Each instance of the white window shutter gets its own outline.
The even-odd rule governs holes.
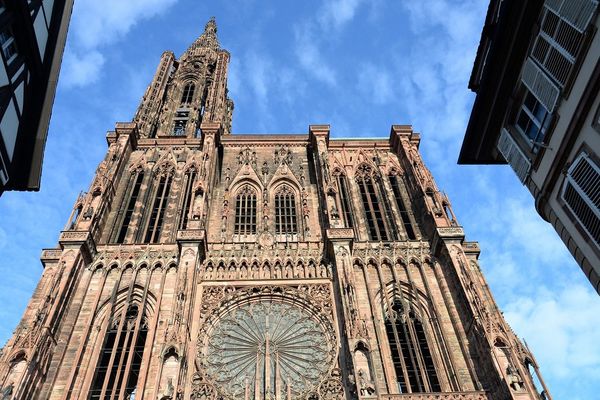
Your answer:
[[[521,150],[510,134],[507,129],[503,128],[498,143],[497,148],[511,166],[523,184],[529,173],[531,165],[529,160]]]
[[[585,31],[589,24],[595,12],[598,5],[598,0],[547,0],[544,5],[554,12],[580,32]]]
[[[562,197],[568,207],[579,222],[595,242],[598,245],[600,245],[600,167],[594,163],[586,153],[581,153],[572,164],[568,171],[563,190]]]
[[[551,113],[553,113],[559,97],[560,91],[559,89],[531,58],[528,58],[523,68],[522,79],[521,77],[523,83],[542,105]]]

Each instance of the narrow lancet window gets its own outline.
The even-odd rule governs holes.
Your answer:
[[[296,204],[294,192],[289,186],[285,185],[275,194],[275,222],[276,234],[288,234],[292,235],[297,234],[298,230],[297,229]]]
[[[236,210],[235,219],[234,234],[239,235],[251,235],[256,234],[257,208],[257,198],[255,190],[249,185],[244,185],[237,195],[236,198]]]
[[[352,216],[352,212],[351,205],[346,177],[343,175],[338,175],[336,179],[339,190],[341,212],[345,227],[350,228],[354,227]]]
[[[358,168],[358,175],[356,179],[359,188],[368,226],[369,240],[385,241],[389,240],[386,223],[383,218],[384,212],[378,199],[372,175],[371,174],[371,168],[366,165],[363,165]]]
[[[399,390],[402,393],[437,392],[441,390],[435,367],[423,326],[412,310],[407,312],[400,301],[396,299],[389,310],[385,323],[386,331]]]
[[[170,189],[171,181],[171,176],[167,175],[168,176],[163,175],[160,178],[148,224],[144,243],[159,243],[164,217],[166,211]]]
[[[192,83],[188,83],[184,88],[182,95],[181,102],[182,105],[185,106],[191,104],[192,102],[193,97],[195,89],[195,85]]]
[[[103,346],[99,356],[91,389],[89,400],[128,399],[134,393],[138,379],[148,330],[146,317],[139,310],[136,304],[130,306],[124,314],[113,316],[105,336]]]
[[[183,203],[181,209],[179,229],[183,230],[187,228],[188,221],[193,199],[193,187],[196,177],[196,170],[190,170],[185,174],[184,181],[184,190]]]
[[[132,176],[133,187],[129,189],[131,189],[125,212],[119,233],[116,242],[119,243],[123,243],[126,237],[127,232],[130,224],[137,200],[139,195],[144,175],[143,172],[139,172]]]
[[[390,175],[389,178],[400,215],[406,233],[409,240],[415,240],[416,238],[415,231],[414,231],[410,217],[400,190],[400,184],[397,175]]]

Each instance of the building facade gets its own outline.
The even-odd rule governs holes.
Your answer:
[[[490,5],[469,86],[477,94],[458,163],[470,164],[493,163],[508,163],[533,195],[538,213],[554,227],[596,290],[600,293],[600,96],[600,37],[597,33],[600,23],[597,0],[494,1]]]
[[[227,96],[227,71],[230,55],[218,45],[215,21],[210,20],[203,33],[180,58],[166,51],[131,123],[120,123],[107,135],[108,153],[98,168],[88,192],[80,195],[56,248],[43,250],[44,273],[19,325],[1,353],[0,382],[5,399],[158,399],[163,400],[232,399],[396,399],[529,400],[552,399],[542,382],[535,359],[503,319],[478,265],[479,244],[465,241],[463,231],[418,152],[420,137],[408,126],[392,126],[389,139],[333,140],[327,125],[310,125],[307,135],[231,135],[232,102]]]
[[[39,190],[44,150],[62,57],[73,4],[73,0],[14,0],[0,2],[0,195],[7,190]]]

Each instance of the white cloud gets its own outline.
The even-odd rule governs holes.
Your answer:
[[[589,288],[578,285],[572,285],[554,293],[543,286],[536,291],[535,297],[517,297],[504,307],[506,318],[515,330],[526,339],[535,356],[544,374],[563,379],[578,379],[589,382],[599,381],[600,377],[600,352],[595,350],[600,339],[600,326],[598,322],[598,297]]]
[[[117,41],[126,35],[132,27],[140,21],[158,15],[174,4],[178,0],[105,0],[101,1],[93,0],[78,0],[75,4],[70,26],[69,42],[65,54],[61,80],[67,88],[84,86],[95,82],[98,78],[105,61],[105,57],[102,53],[102,47]]]
[[[174,4],[178,0],[105,0],[101,1],[93,0],[80,0],[75,3],[71,27],[73,31],[73,39],[77,45],[85,49],[92,49],[104,44],[112,43],[127,34],[132,27],[141,20],[149,18],[159,14]]]
[[[100,70],[104,64],[105,60],[104,56],[98,51],[95,50],[83,53],[80,57],[75,52],[68,49],[65,53],[63,60],[63,72],[61,75],[61,83],[67,88],[82,86],[96,82],[99,77]]]
[[[319,20],[322,27],[326,29],[332,26],[335,28],[340,28],[340,27],[353,19],[359,6],[365,1],[363,0],[330,0],[324,4],[321,11]]]
[[[393,99],[393,80],[388,71],[383,67],[379,67],[371,63],[365,63],[359,71],[357,86],[358,90],[362,92],[363,96],[367,96],[371,97],[374,103],[379,105],[387,103]]]
[[[318,46],[316,36],[313,30],[313,26],[310,22],[295,27],[295,33],[296,45],[295,52],[303,68],[317,79],[329,85],[335,85],[336,81],[336,75],[332,68],[327,64],[326,59],[321,52]]]

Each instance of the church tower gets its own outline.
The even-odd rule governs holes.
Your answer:
[[[493,298],[478,265],[479,245],[464,240],[465,234],[418,152],[420,137],[410,126],[393,125],[388,139],[330,139],[329,125],[310,125],[306,135],[231,135],[232,102],[227,93],[228,52],[220,48],[215,21],[209,20],[202,35],[178,58],[166,51],[131,123],[119,123],[107,134],[108,150],[87,192],[78,198],[56,248],[42,250],[43,273],[22,320],[0,355],[0,398],[24,400],[157,400],[257,400],[396,399],[529,400],[552,399],[541,378],[535,358],[508,327]]]

